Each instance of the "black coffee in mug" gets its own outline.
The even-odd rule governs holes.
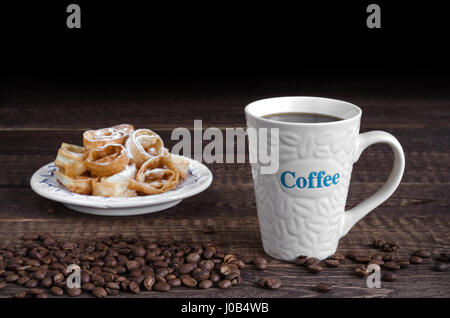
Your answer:
[[[335,117],[328,115],[312,113],[297,113],[293,112],[291,113],[276,113],[263,116],[263,118],[278,121],[284,122],[301,123],[323,123],[328,122],[339,121],[343,119]]]

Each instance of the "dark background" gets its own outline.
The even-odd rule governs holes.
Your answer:
[[[445,8],[436,3],[422,2],[418,4],[400,1],[375,1],[381,8],[382,29],[367,29],[366,24],[366,6],[374,1],[314,1],[314,4],[295,1],[219,1],[179,3],[174,1],[157,2],[145,5],[137,1],[78,1],[16,2],[1,7],[1,73],[2,87],[8,89],[31,85],[56,85],[62,87],[140,89],[175,89],[229,86],[251,87],[255,83],[279,81],[283,82],[370,81],[413,83],[417,85],[440,86],[447,81],[449,68],[447,43],[449,34]],[[81,5],[81,29],[67,29],[66,24],[66,6],[72,2]]]

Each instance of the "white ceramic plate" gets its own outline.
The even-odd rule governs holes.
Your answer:
[[[110,198],[95,196],[82,195],[71,192],[57,182],[54,172],[56,168],[53,162],[46,165],[37,170],[33,175],[30,181],[31,188],[39,195],[48,199],[62,203],[69,208],[76,211],[90,214],[108,216],[127,216],[143,214],[155,212],[167,209],[179,203],[184,199],[195,195],[207,189],[211,183],[213,179],[211,171],[204,165],[199,162],[189,158],[182,157],[189,161],[189,165],[188,174],[185,180],[178,185],[175,189],[162,194],[143,196],[120,198]]]

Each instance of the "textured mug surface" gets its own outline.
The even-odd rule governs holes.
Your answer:
[[[262,100],[249,104],[245,110],[247,126],[258,130],[262,128],[278,128],[279,169],[275,174],[261,174],[259,162],[252,164],[252,171],[258,216],[263,246],[266,253],[281,260],[294,261],[299,254],[323,259],[331,255],[336,251],[339,239],[362,217],[389,197],[400,182],[404,167],[403,152],[399,143],[392,135],[382,132],[359,134],[361,109],[354,105],[346,102],[330,99],[314,97],[282,97]],[[363,149],[376,142],[387,142],[394,151],[394,167],[387,184],[364,203],[347,212],[345,208],[353,164],[359,157]],[[342,118],[342,120],[322,123],[296,123],[271,120],[261,117],[276,113],[311,113],[327,115]]]

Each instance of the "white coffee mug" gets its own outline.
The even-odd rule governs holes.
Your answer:
[[[390,197],[400,183],[403,174],[405,162],[403,150],[397,139],[390,134],[382,131],[373,131],[359,134],[360,122],[362,112],[360,108],[350,103],[333,99],[313,97],[280,97],[256,101],[245,107],[247,126],[256,130],[278,128],[279,167],[277,173],[267,174],[261,173],[262,164],[258,161],[252,164],[252,171],[261,236],[264,249],[267,254],[280,260],[293,261],[300,255],[317,258],[322,260],[335,253],[340,238],[347,234],[354,224],[371,211]],[[345,210],[353,163],[357,161],[364,149],[375,143],[387,143],[394,153],[394,161],[392,170],[386,183],[374,194],[348,211]],[[286,122],[269,119],[262,117],[277,113],[310,113],[336,117],[342,120],[318,123],[300,123]],[[253,135],[249,134],[249,144],[256,142]]]

